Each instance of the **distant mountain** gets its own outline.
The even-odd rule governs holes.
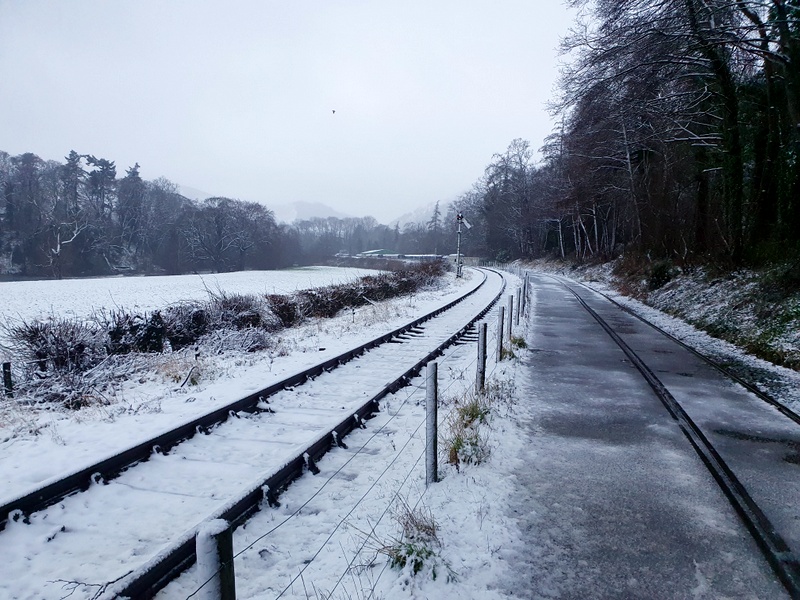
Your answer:
[[[322,218],[332,217],[343,218],[347,218],[352,216],[338,211],[322,203],[316,202],[296,201],[290,203],[272,206],[268,207],[274,212],[276,220],[290,223],[296,220],[307,220],[315,217]]]
[[[389,226],[393,228],[398,225],[401,231],[407,224],[427,224],[431,219],[434,213],[436,203],[434,202],[426,205],[420,206],[412,211],[404,214],[398,218],[390,222]],[[442,220],[446,217],[447,208],[450,202],[439,202],[440,218]]]
[[[187,198],[198,201],[201,201],[214,196],[214,195],[191,187],[178,184],[178,193]]]

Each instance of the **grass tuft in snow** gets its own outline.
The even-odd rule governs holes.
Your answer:
[[[442,403],[445,405],[450,404],[452,409],[447,420],[447,432],[443,446],[447,463],[454,465],[458,470],[463,465],[476,465],[485,462],[491,454],[491,449],[484,429],[490,425],[492,413],[504,407],[509,409],[513,403],[514,392],[513,381],[489,381],[482,392],[477,393],[470,389],[461,396]]]
[[[393,516],[401,529],[401,536],[378,548],[378,552],[389,557],[391,566],[411,576],[425,575],[435,580],[444,572],[448,582],[455,580],[455,574],[449,565],[440,555],[441,543],[437,535],[438,526],[430,510],[423,505],[416,508],[411,508],[405,500],[399,499]]]

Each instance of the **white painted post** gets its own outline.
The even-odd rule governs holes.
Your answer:
[[[438,431],[438,422],[437,408],[438,383],[437,379],[438,371],[438,362],[432,361],[427,364],[426,393],[426,486],[438,481],[438,459],[437,461],[438,447],[437,439]]]
[[[196,545],[198,584],[202,586],[197,597],[206,600],[235,600],[235,584],[232,537],[232,528],[228,522],[222,519],[215,519],[203,523],[198,529],[196,536]]]
[[[487,323],[482,323],[479,328],[478,347],[478,355],[476,381],[476,392],[479,393],[483,391],[485,384],[485,377],[487,353],[486,347],[487,333]]]
[[[502,359],[503,336],[504,334],[504,313],[505,309],[501,306],[499,309],[498,323],[497,336],[497,343],[496,362],[499,363]]]

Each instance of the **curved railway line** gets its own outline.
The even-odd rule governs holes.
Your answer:
[[[100,571],[111,580],[119,578],[106,590],[114,596],[151,597],[195,561],[194,533],[199,522],[220,517],[235,526],[243,524],[265,502],[278,505],[278,496],[291,482],[308,470],[317,472],[316,463],[332,446],[344,445],[343,438],[379,410],[379,400],[403,387],[443,350],[473,332],[474,324],[498,301],[506,286],[505,278],[495,271],[481,270],[481,282],[454,301],[395,330],[128,449],[95,464],[89,465],[0,506],[0,516],[15,523],[14,532],[0,532],[0,541],[10,533],[24,536],[24,530],[51,531],[47,539],[67,543],[70,536],[69,511],[102,511],[105,505],[128,506],[118,518],[120,531],[96,533],[98,538],[119,536],[117,558],[97,557],[98,550],[91,543],[80,549],[87,562],[108,562],[108,569]],[[158,540],[148,539],[135,525],[141,514],[163,529]],[[353,398],[352,389],[364,388],[363,397]],[[213,448],[215,461],[208,460],[209,447]],[[387,382],[375,387],[375,380]],[[454,329],[453,319],[461,324]]]
[[[593,300],[575,289],[572,281],[553,275],[546,275],[564,287],[607,333],[644,378],[682,431],[750,532],[773,570],[792,598],[800,599],[800,514],[797,507],[800,454],[800,416],[713,360],[682,342],[652,323],[620,305],[604,294],[582,284],[583,289],[603,297],[615,307],[633,316],[720,374],[746,389],[758,401],[749,402],[740,396],[721,397],[709,410],[679,386],[661,381],[669,371],[666,361],[659,364],[658,357],[672,352],[668,348],[651,348],[636,340],[636,331],[630,331],[610,323],[614,315],[600,315],[604,307],[591,305]],[[733,421],[715,416],[718,411],[730,411],[738,417]],[[692,373],[676,373],[677,376],[690,377]]]

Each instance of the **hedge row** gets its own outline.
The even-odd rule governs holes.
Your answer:
[[[60,318],[43,321],[26,322],[8,327],[8,335],[18,359],[33,365],[40,372],[51,369],[57,372],[83,372],[94,367],[108,356],[135,353],[159,353],[170,349],[175,350],[199,343],[203,337],[213,332],[252,329],[269,332],[296,325],[309,318],[327,318],[336,315],[340,310],[408,294],[432,283],[444,273],[446,266],[441,262],[431,262],[388,272],[363,277],[355,282],[305,290],[288,295],[260,295],[228,293],[210,294],[209,301],[180,303],[148,314],[130,314],[121,309],[95,315],[91,323]],[[264,347],[254,346],[250,350],[260,350]]]

